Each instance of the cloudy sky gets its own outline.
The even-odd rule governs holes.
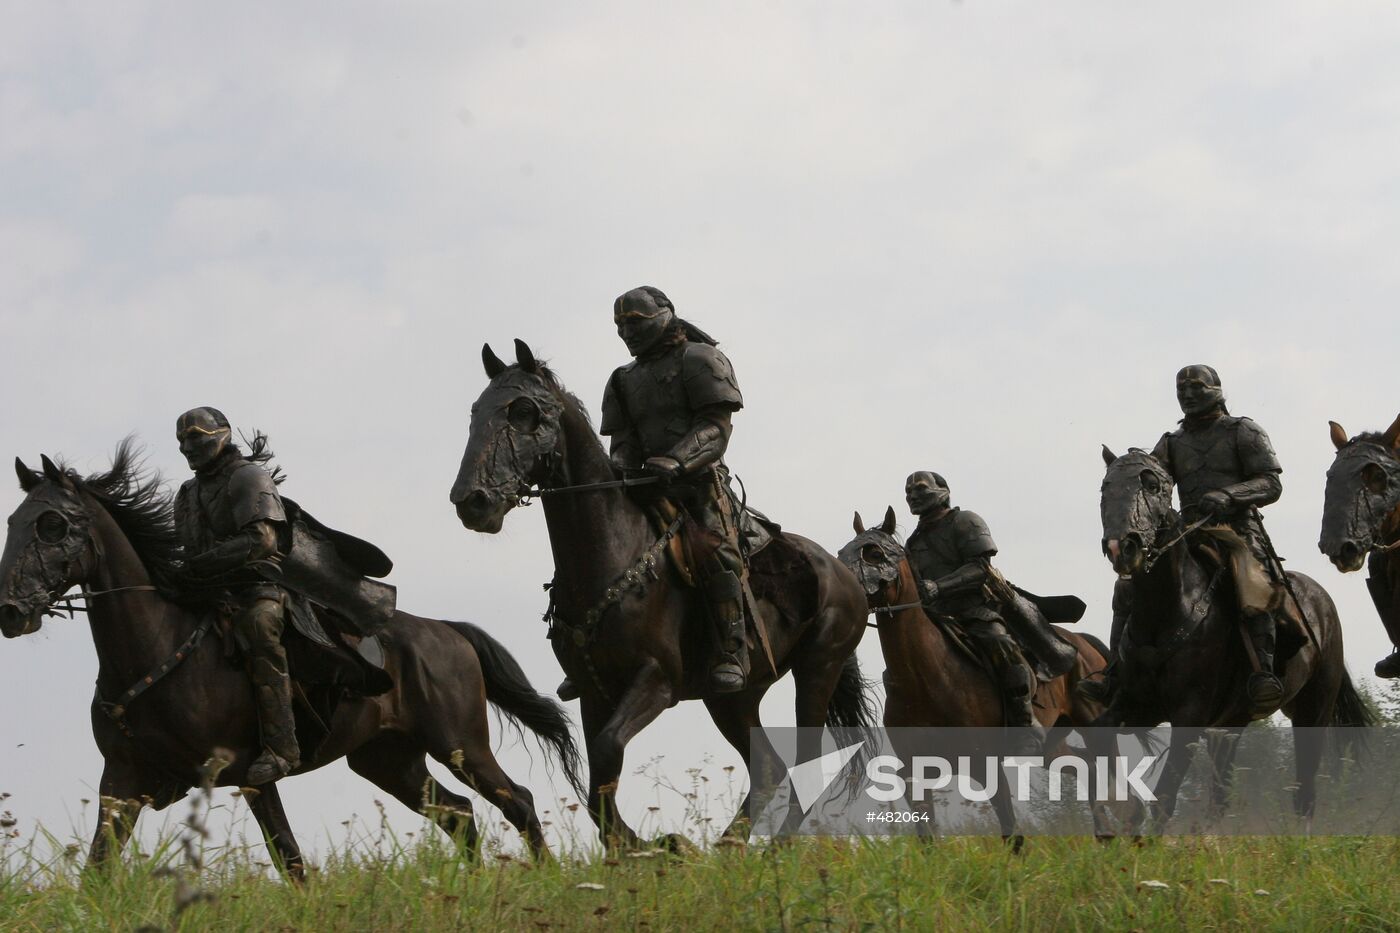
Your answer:
[[[1341,578],[1316,552],[1329,417],[1355,431],[1386,426],[1400,407],[1394,356],[1400,243],[1400,13],[1384,3],[1320,4],[901,3],[519,4],[450,3],[346,4],[300,13],[283,4],[6,3],[0,35],[0,452],[36,461],[42,451],[97,470],[120,438],[134,431],[172,483],[187,475],[171,435],[178,412],[205,403],[271,435],[291,494],[328,522],[380,543],[394,558],[402,608],[482,623],[515,651],[542,689],[560,679],[539,619],[551,563],[539,509],[513,514],[498,537],[466,533],[447,503],[473,400],[484,384],[478,348],[524,337],[595,410],[608,373],[626,357],[609,321],[612,298],[637,284],[655,284],[723,343],[746,395],[728,458],[757,506],[834,550],[849,538],[852,508],[877,517],[913,468],[937,468],[994,529],[1007,575],[1032,590],[1079,593],[1091,606],[1084,627],[1106,637],[1113,575],[1098,551],[1099,444],[1148,446],[1177,419],[1172,376],[1186,362],[1208,362],[1221,370],[1232,409],[1265,425],[1284,463],[1285,498],[1266,513],[1281,552],[1332,590],[1342,613],[1351,670],[1365,673],[1387,647],[1359,576]],[[50,622],[39,635],[0,644],[0,787],[26,828],[76,826],[101,769],[86,723],[96,660],[83,623]],[[292,822],[308,842],[371,810],[377,791],[339,766],[287,786]],[[671,770],[736,762],[700,707],[673,709],[633,744],[628,766],[662,754]],[[544,797],[549,779],[519,748],[505,749],[507,767]],[[640,778],[621,797],[638,816],[658,793]],[[791,724],[790,692],[773,692],[768,719]],[[883,669],[873,636],[860,649],[869,676]],[[21,495],[4,486],[0,510],[11,512]]]

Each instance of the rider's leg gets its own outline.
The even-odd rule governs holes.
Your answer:
[[[1387,679],[1400,678],[1400,600],[1397,600],[1396,585],[1393,574],[1400,573],[1400,568],[1391,567],[1391,554],[1372,554],[1369,560],[1367,584],[1375,607],[1392,645],[1392,652],[1375,665],[1375,676]]]
[[[1246,615],[1245,625],[1260,667],[1259,671],[1252,672],[1247,682],[1247,691],[1256,715],[1274,712],[1283,700],[1283,685],[1273,669],[1276,638],[1276,622],[1272,613],[1265,611],[1254,611]]]
[[[262,745],[262,751],[249,768],[246,781],[254,786],[279,779],[300,765],[300,753],[295,732],[290,679],[285,650],[281,643],[285,613],[285,597],[257,596],[242,609],[235,620],[235,633],[246,655],[249,675],[254,686]]]
[[[748,672],[748,655],[742,584],[743,562],[739,545],[739,532],[729,495],[717,480],[702,506],[692,512],[698,522],[715,536],[720,545],[701,570],[704,578],[699,582],[715,629],[717,656],[710,673],[711,688],[718,693],[736,692],[745,689]]]
[[[1001,622],[977,621],[970,624],[991,657],[1004,705],[1004,725],[1015,732],[1015,747],[1011,750],[1011,754],[1033,754],[1039,751],[1044,735],[1044,729],[1035,718],[1033,702],[1036,679],[1033,671],[1023,658],[1022,653]]]

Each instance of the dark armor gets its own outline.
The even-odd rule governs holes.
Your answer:
[[[223,587],[224,602],[234,607],[233,634],[243,652],[255,691],[263,750],[249,768],[246,780],[253,786],[275,780],[299,766],[300,753],[295,732],[287,657],[281,641],[287,613],[288,593],[256,568],[260,562],[275,564],[290,547],[290,527],[273,479],[258,463],[246,458],[227,436],[232,432],[225,417],[215,409],[193,409],[177,420],[177,435],[196,476],[183,484],[176,496],[174,511],[176,530],[185,548],[187,571],[203,586]]]
[[[743,689],[747,672],[747,650],[742,591],[743,563],[739,544],[740,532],[723,458],[731,431],[730,416],[744,405],[730,361],[702,331],[674,316],[674,309],[661,291],[646,286],[619,297],[613,309],[619,332],[636,358],[613,373],[604,392],[600,432],[610,437],[610,459],[619,473],[645,471],[661,475],[667,483],[664,495],[687,510],[692,519],[713,535],[718,546],[713,557],[696,570],[716,629],[720,660],[712,669],[711,684],[720,693]]]
[[[1251,675],[1247,688],[1259,716],[1273,711],[1282,700],[1282,684],[1273,670],[1276,641],[1276,613],[1283,601],[1281,570],[1269,557],[1257,508],[1278,501],[1282,491],[1280,464],[1264,429],[1248,418],[1232,416],[1226,410],[1218,375],[1212,367],[1197,365],[1183,368],[1177,375],[1177,397],[1185,418],[1178,429],[1162,436],[1152,454],[1175,480],[1184,521],[1189,524],[1212,518],[1201,533],[1215,541],[1231,566],[1240,607],[1260,669]],[[1131,625],[1127,594],[1115,591],[1111,650],[1116,663],[1124,628]],[[1115,684],[1112,666],[1102,689],[1086,685],[1085,692],[1094,698],[1111,697]]]
[[[964,630],[976,641],[993,664],[1005,706],[1005,725],[1028,730],[1027,736],[1043,737],[1043,731],[1035,719],[1032,703],[1037,678],[1007,628],[998,603],[988,594],[987,585],[992,579],[991,559],[998,551],[987,524],[976,513],[946,506],[947,498],[926,488],[930,483],[946,492],[947,486],[936,473],[913,473],[906,485],[906,498],[912,509],[925,507],[917,527],[905,545],[927,611],[933,617],[949,618],[964,623]]]

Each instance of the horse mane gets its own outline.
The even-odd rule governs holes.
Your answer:
[[[550,368],[546,362],[537,360],[533,370],[526,370],[518,363],[513,363],[506,366],[506,371],[517,370],[536,375],[542,379],[550,390],[557,396],[567,409],[571,410],[584,420],[591,430],[593,427],[592,420],[583,401],[576,395],[566,388],[555,372]]]
[[[157,587],[166,595],[177,594],[182,551],[174,526],[172,496],[164,487],[163,478],[158,472],[144,468],[142,449],[130,435],[118,443],[109,470],[84,477],[60,462],[59,467],[75,486],[101,503],[128,539]]]

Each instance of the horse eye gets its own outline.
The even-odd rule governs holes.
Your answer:
[[[43,543],[51,545],[61,543],[69,534],[69,524],[67,520],[57,513],[51,511],[43,513],[36,522],[36,534]]]
[[[1364,467],[1361,474],[1363,483],[1368,491],[1373,495],[1384,495],[1387,489],[1387,477],[1383,469],[1372,462]]]
[[[867,544],[862,547],[861,554],[862,561],[869,564],[878,564],[882,562],[884,557],[882,549],[877,544]]]
[[[1160,492],[1161,486],[1160,480],[1153,472],[1144,470],[1141,474],[1141,482],[1144,488],[1150,493],[1155,494]]]
[[[540,414],[538,406],[531,400],[523,398],[518,398],[510,404],[507,414],[510,423],[513,428],[522,432],[531,433],[538,429],[540,422]]]

